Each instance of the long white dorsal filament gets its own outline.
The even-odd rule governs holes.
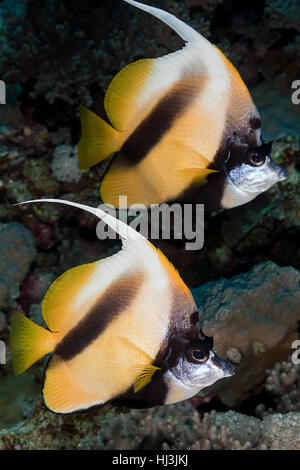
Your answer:
[[[151,14],[166,24],[170,27],[185,41],[192,43],[199,42],[199,40],[206,40],[205,38],[191,27],[171,14],[163,10],[143,4],[139,3],[134,0],[123,0],[126,2],[138,8]]]
[[[44,202],[53,203],[58,203],[67,205],[75,207],[81,209],[94,215],[104,222],[112,229],[118,234],[120,235],[122,239],[127,241],[132,240],[145,239],[142,235],[132,228],[125,223],[116,218],[99,208],[96,208],[81,204],[65,200],[57,199],[39,199],[35,200],[31,200],[22,202],[15,205],[22,205],[32,203]]]

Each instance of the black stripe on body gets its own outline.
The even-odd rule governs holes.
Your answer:
[[[114,398],[110,403],[114,405],[130,408],[140,408],[140,409],[164,405],[170,391],[168,384],[164,376],[165,371],[172,369],[176,365],[190,343],[194,342],[199,340],[199,332],[198,325],[199,315],[195,308],[193,300],[187,298],[186,294],[181,290],[177,288],[173,288],[172,295],[172,310],[169,327],[167,335],[162,342],[161,348],[154,361],[153,365],[162,369],[155,372],[151,380],[147,386],[137,393],[134,392],[134,387],[132,386],[125,392]]]
[[[79,354],[94,341],[97,339],[100,334],[104,331],[108,324],[126,309],[135,299],[137,292],[143,281],[142,273],[137,274],[118,279],[110,286],[107,289],[98,301],[77,325],[69,331],[57,346],[54,352],[60,355],[63,360],[70,360]]]
[[[194,321],[195,316],[195,312],[197,312],[197,307],[195,303],[194,299],[191,293],[185,292],[181,287],[174,283],[172,287],[172,302],[170,319],[169,330],[169,334],[177,336],[182,339],[190,341],[194,341],[198,334],[197,321]]]
[[[191,183],[189,187],[184,190],[174,201],[167,201],[172,203],[178,200],[183,203],[202,203],[207,211],[217,210],[223,208],[222,203],[225,187],[227,183],[227,177],[224,169],[224,165],[231,168],[239,165],[243,163],[247,155],[248,148],[260,148],[255,146],[256,138],[253,133],[260,125],[260,120],[255,118],[249,120],[249,128],[244,135],[239,135],[233,130],[229,130],[225,127],[220,146],[208,168],[213,169],[219,172],[207,175],[207,182],[201,186]],[[229,155],[230,157],[229,163],[225,163]],[[239,142],[244,142],[243,145]]]
[[[227,117],[226,123],[219,147],[212,161],[209,166],[209,168],[221,171],[226,160],[228,158],[229,152],[241,152],[240,159],[240,163],[242,163],[246,147],[255,147],[261,144],[257,140],[257,134],[254,132],[261,127],[261,121],[257,116],[252,116],[246,123],[243,128],[239,129],[235,128],[236,123]]]
[[[176,119],[180,118],[183,113],[193,101],[199,92],[199,86],[194,83],[188,83],[180,82],[171,89],[158,103],[151,112],[137,127],[125,142],[116,157],[122,157],[122,164],[130,166],[135,165],[144,159],[154,146],[158,144],[165,134],[172,126]]]
[[[212,173],[207,176],[207,182],[202,185],[192,184],[188,187],[175,199],[171,201],[168,201],[170,204],[175,202],[195,204],[204,204],[204,211],[210,211],[217,210],[223,208],[221,203],[224,193],[224,189],[226,181],[226,176],[225,172],[221,171],[217,173]]]
[[[125,392],[116,397],[109,402],[113,405],[123,407],[135,409],[143,409],[158,406],[164,405],[168,394],[168,388],[167,384],[164,379],[164,371],[160,370],[155,372],[150,383],[143,389],[139,392],[135,393],[134,391],[134,387],[132,386]]]
[[[201,186],[192,183],[176,198],[172,201],[167,201],[170,203],[176,202],[187,203],[201,203],[205,205],[205,210],[211,211],[221,209],[223,196],[227,178],[224,169],[224,164],[230,153],[231,162],[234,158],[236,165],[243,163],[246,148],[245,145],[252,146],[257,145],[256,135],[253,132],[261,127],[261,120],[255,116],[250,118],[246,127],[242,133],[235,130],[231,121],[227,120],[219,147],[213,159],[207,168],[219,171],[218,172],[207,175],[207,183]]]

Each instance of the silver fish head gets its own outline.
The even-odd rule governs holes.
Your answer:
[[[248,202],[252,200],[260,194],[266,191],[275,184],[286,179],[288,175],[286,171],[280,166],[274,163],[270,155],[271,154],[272,142],[255,147],[250,147],[242,149],[233,149],[228,152],[228,156],[224,163],[225,181],[224,193],[222,202],[222,206],[226,208],[235,207]]]
[[[183,382],[185,386],[198,389],[198,391],[206,387],[211,385],[222,378],[232,376],[234,373],[234,366],[225,360],[219,357],[213,347],[213,338],[205,336],[200,329],[199,339],[193,341],[186,345],[185,349],[178,362],[172,371],[177,378]]]

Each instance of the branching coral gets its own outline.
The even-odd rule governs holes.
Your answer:
[[[54,0],[45,0],[43,7],[43,15],[40,15],[37,0],[19,0],[20,9],[5,16],[7,20],[7,25],[3,33],[2,44],[3,53],[0,62],[0,66],[4,73],[2,78],[9,83],[24,82],[31,79],[35,80],[34,88],[31,94],[34,98],[41,95],[50,103],[59,98],[71,104],[84,104],[90,107],[93,103],[94,93],[104,93],[110,80],[123,66],[141,56],[154,57],[167,53],[167,49],[176,49],[180,43],[170,30],[137,10],[122,3],[109,0],[103,3],[79,0],[73,3]],[[161,6],[172,11],[191,23],[205,34],[209,31],[210,21],[200,15],[190,18],[187,9],[182,2],[163,1]]]
[[[58,181],[63,182],[71,183],[73,182],[77,183],[81,178],[81,173],[77,161],[77,147],[73,148],[72,146],[68,145],[60,145],[55,148],[52,164],[52,170],[53,174]]]
[[[294,28],[300,31],[300,23],[299,4],[298,0],[267,0],[266,2],[265,11],[267,14],[272,28],[285,28],[283,29]]]
[[[141,57],[156,57],[178,48],[182,43],[170,29],[148,15],[118,1],[109,0],[98,2],[79,0],[72,2],[53,0],[44,0],[42,16],[40,13],[38,0],[18,0],[17,7],[8,12],[0,8],[0,16],[5,18],[6,24],[0,33],[0,41],[2,52],[0,63],[3,79],[10,83],[31,81],[32,97],[42,96],[51,104],[58,98],[70,104],[92,106],[105,91],[113,75],[128,63]],[[217,8],[223,4],[222,0],[160,0],[157,6],[169,11],[185,21],[207,37],[211,37],[211,25]],[[239,44],[236,50],[231,50],[232,57],[247,54],[247,49]],[[227,39],[222,37],[221,42]],[[229,43],[227,49],[231,49]]]
[[[267,0],[254,45],[262,59],[259,65],[259,72],[268,80],[273,79],[276,86],[280,91],[286,94],[289,92],[291,81],[298,78],[300,65],[299,58],[299,38],[300,29],[299,2],[296,0]]]
[[[197,413],[193,413],[193,422],[191,426],[185,425],[179,436],[175,437],[173,446],[169,446],[166,442],[162,445],[164,449],[172,448],[177,449],[204,450],[219,450],[223,449],[232,450],[243,450],[257,447],[260,433],[260,424],[258,420],[232,411],[225,413],[218,413],[214,411],[205,414],[201,423]]]
[[[256,413],[260,416],[264,416],[269,413],[276,413],[274,412],[287,413],[293,411],[300,411],[300,364],[296,365],[290,360],[279,363],[278,361],[273,368],[266,371],[267,378],[265,388],[273,398],[275,405],[275,409],[269,408],[267,411],[265,405],[259,405],[256,410]]]
[[[39,97],[52,104],[58,99],[69,105],[84,105],[101,109],[103,96],[112,77],[127,64],[141,57],[157,57],[180,48],[183,42],[168,28],[158,21],[119,0],[107,0],[100,2],[77,0],[73,2],[46,0],[43,5],[43,15],[39,14],[39,0],[18,0],[15,8],[0,8],[0,44],[2,52],[0,60],[1,78],[9,84],[21,83],[26,90],[22,97],[29,95],[35,99]],[[251,12],[250,18],[248,8],[240,9],[231,5],[230,23],[227,19],[229,2],[218,0],[160,0],[157,6],[169,11],[218,44],[239,69],[247,83],[254,84],[260,80],[258,72],[269,80],[282,71],[282,67],[288,67],[289,72],[286,77],[281,76],[276,85],[280,88],[284,82],[285,93],[290,86],[290,81],[299,71],[299,37],[294,37],[299,29],[299,13],[296,0],[269,0],[264,8]],[[285,36],[287,31],[291,32],[289,41]],[[274,49],[277,40],[283,43]]]
[[[149,410],[132,410],[125,414],[109,408],[80,415],[58,416],[40,409],[33,418],[9,430],[0,430],[0,449],[93,449],[110,450],[153,449],[207,450],[212,449],[219,450],[224,449],[228,450],[253,449],[286,448],[296,449],[299,445],[298,434],[300,423],[300,413],[290,413],[286,415],[276,415],[266,417],[263,421],[232,411],[224,413],[218,413],[214,411],[206,413],[202,422],[199,415],[193,408],[189,401],[175,405]]]
[[[262,448],[268,448],[272,450],[300,450],[300,413],[291,412],[284,415],[280,414],[274,414],[263,419],[263,433],[262,438],[264,443]]]

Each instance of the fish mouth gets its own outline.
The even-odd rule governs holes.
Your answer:
[[[225,370],[227,376],[233,376],[235,374],[236,368],[231,363],[227,362],[227,368]]]
[[[280,182],[285,180],[288,178],[288,174],[287,170],[286,170],[279,165],[274,162],[271,157],[267,157],[269,158],[269,166],[272,172],[275,172],[277,176],[277,181]]]
[[[271,167],[273,172],[275,171],[277,175],[277,182],[285,181],[288,177],[288,171],[283,168],[279,165],[273,162],[273,161],[270,156],[269,159],[269,164]],[[247,191],[242,190],[233,180],[230,176],[230,174],[227,169],[225,164],[223,164],[223,169],[226,176],[229,182],[241,193],[245,193]]]
[[[217,367],[221,368],[224,373],[224,375],[225,377],[234,375],[235,371],[235,367],[229,362],[223,359],[216,354],[215,355],[211,360]]]
[[[288,178],[288,174],[287,170],[286,170],[280,166],[279,165],[275,165],[277,166],[278,176],[278,182],[280,182],[286,180]]]

